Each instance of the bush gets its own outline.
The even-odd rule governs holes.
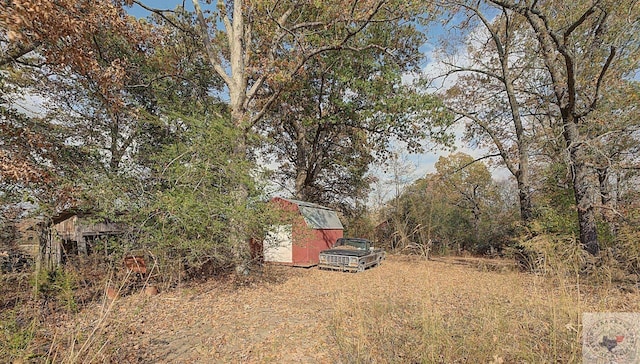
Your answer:
[[[174,143],[166,146],[154,159],[153,182],[147,184],[152,187],[138,205],[135,225],[140,227],[138,231],[139,248],[152,252],[159,259],[161,279],[167,282],[177,282],[188,273],[193,275],[200,271],[218,271],[229,270],[250,260],[249,238],[260,236],[268,214],[266,204],[260,202],[262,197],[260,186],[255,182],[254,165],[236,150],[239,139],[244,137],[225,120],[202,117],[202,119],[178,116],[184,130]]]
[[[505,248],[505,254],[518,262],[523,270],[529,271],[547,276],[560,276],[562,277],[578,275],[584,267],[588,254],[580,245],[575,236],[563,235],[542,234],[536,236],[524,239],[520,241],[513,247]]]
[[[75,313],[78,309],[78,305],[75,299],[75,292],[77,287],[78,277],[76,273],[71,269],[64,267],[59,267],[54,270],[48,271],[43,270],[35,274],[33,282],[38,299],[48,302],[53,302],[63,308],[70,313]]]
[[[11,362],[17,359],[22,359],[29,352],[29,348],[34,338],[37,326],[37,322],[36,318],[26,319],[19,314],[17,310],[13,309],[0,313],[0,361]]]

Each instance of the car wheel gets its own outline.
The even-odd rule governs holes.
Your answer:
[[[357,269],[357,272],[363,272],[365,269],[365,264],[364,262],[360,262]]]

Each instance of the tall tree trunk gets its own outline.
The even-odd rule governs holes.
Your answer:
[[[501,41],[497,31],[491,28],[490,24],[485,23],[485,25],[490,31],[496,45],[501,65],[502,75],[502,79],[509,102],[509,105],[515,130],[518,152],[518,165],[514,174],[517,181],[521,216],[521,220],[526,223],[530,222],[532,218],[532,209],[529,179],[529,144],[526,136],[520,111],[520,104],[517,99],[512,75],[509,64],[509,55],[508,48],[510,44],[507,39],[504,45]],[[504,34],[509,37],[510,31],[509,26],[510,22],[506,22]],[[509,15],[503,7],[503,12],[505,19],[509,19]]]
[[[587,157],[580,139],[580,135],[574,117],[563,110],[562,115],[565,121],[564,128],[564,136],[569,152],[572,174],[573,187],[577,209],[578,220],[580,233],[580,241],[586,251],[593,255],[599,254],[600,249],[598,240],[595,209],[594,207],[596,200],[597,183],[595,180],[595,171],[587,165]]]
[[[530,187],[528,179],[528,164],[527,168],[523,170],[521,166],[520,172],[516,177],[517,181],[518,193],[520,209],[520,213],[522,222],[527,223],[531,221],[533,217],[531,198],[531,194]]]
[[[610,232],[614,237],[617,233],[617,228],[615,220],[616,201],[613,195],[610,179],[610,171],[609,167],[597,168],[600,191],[600,195],[602,207],[602,217],[609,227]]]
[[[308,196],[306,194],[306,189],[309,171],[308,167],[307,154],[306,131],[304,126],[300,122],[296,121],[291,125],[295,134],[296,155],[295,160],[295,172],[296,174],[294,184],[295,182],[295,197],[302,200],[308,200]]]
[[[518,151],[517,166],[509,157],[510,153],[498,138],[496,134],[490,130],[489,125],[480,125],[494,141],[507,168],[517,181],[521,219],[522,222],[527,223],[533,218],[529,174],[529,143],[525,134],[525,130],[520,110],[520,106],[513,83],[517,77],[513,76],[509,62],[511,41],[513,31],[510,27],[511,21],[507,21],[504,25],[497,25],[486,17],[478,6],[470,6],[465,4],[461,5],[476,14],[489,32],[495,46],[500,64],[500,73],[488,72],[482,74],[495,78],[502,83],[509,102],[509,108],[515,132]],[[502,8],[504,19],[509,20],[510,16],[504,7]],[[474,68],[467,71],[477,72]]]
[[[589,8],[572,24],[568,25],[561,35],[550,27],[547,16],[537,8],[537,1],[531,4],[506,0],[490,0],[494,3],[519,13],[526,18],[534,31],[539,42],[541,55],[551,79],[556,103],[560,111],[563,127],[563,133],[569,155],[580,233],[580,242],[583,248],[592,255],[597,255],[600,249],[598,240],[595,209],[598,182],[595,175],[595,171],[587,163],[589,159],[579,129],[579,123],[595,108],[599,90],[599,83],[606,73],[615,53],[615,48],[611,49],[610,54],[603,66],[598,77],[598,82],[592,96],[589,107],[581,112],[577,111],[581,106],[578,101],[581,95],[577,85],[576,62],[574,53],[569,50],[576,46],[570,43],[571,39],[571,34],[591,16],[596,12],[596,4]]]
[[[529,144],[525,135],[525,131],[520,113],[519,105],[513,85],[513,81],[508,69],[508,59],[506,54],[502,59],[505,88],[508,96],[512,116],[516,133],[516,137],[518,149],[518,166],[515,175],[517,182],[519,197],[521,220],[526,223],[530,222],[533,216],[532,209],[529,175]]]
[[[295,197],[301,200],[305,200],[306,201],[310,199],[306,192],[307,188],[306,182],[307,180],[307,175],[306,168],[301,166],[296,167],[295,187]]]
[[[246,138],[249,128],[249,116],[246,103],[247,95],[248,76],[246,67],[247,57],[245,46],[249,44],[249,35],[245,26],[242,1],[234,1],[233,6],[233,15],[231,19],[227,15],[222,16],[222,22],[226,31],[227,41],[229,48],[229,58],[228,67],[224,67],[212,45],[207,22],[202,11],[198,0],[192,0],[195,11],[203,38],[206,53],[214,70],[223,80],[229,91],[229,104],[231,120],[236,129],[242,133],[236,142],[233,151],[237,160],[244,160],[247,155],[247,142]],[[241,219],[231,218],[229,222],[229,240],[238,265],[238,273],[246,269],[245,265],[249,258],[248,236],[245,222]],[[249,195],[248,187],[240,182],[232,192],[238,204],[245,204]]]

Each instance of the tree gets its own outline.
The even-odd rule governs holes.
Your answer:
[[[194,14],[198,21],[203,44],[202,48],[207,54],[210,66],[223,81],[229,96],[228,106],[233,126],[241,132],[241,137],[236,144],[236,155],[246,158],[249,151],[248,141],[253,128],[267,113],[308,61],[321,54],[332,51],[347,51],[358,52],[368,49],[377,48],[392,55],[396,49],[395,44],[383,38],[363,42],[363,31],[373,24],[410,22],[426,9],[421,4],[395,0],[381,0],[362,2],[341,1],[329,3],[286,1],[217,1],[212,8],[203,10],[199,0],[193,0]],[[234,235],[238,245],[245,245],[246,230],[241,224],[230,223],[238,226]],[[241,185],[234,194],[238,200],[247,200],[247,191]],[[162,16],[166,11],[149,7],[138,1],[134,3]],[[376,44],[375,40],[385,41]]]
[[[458,25],[463,23],[463,33],[467,54],[465,61],[455,61],[456,56],[451,56],[452,61],[444,60],[444,64],[448,67],[447,75],[460,74],[454,86],[448,89],[446,93],[447,106],[458,115],[471,123],[467,127],[471,139],[478,141],[486,140],[486,145],[495,151],[517,182],[520,207],[520,215],[523,222],[528,223],[533,217],[530,175],[529,167],[531,148],[530,136],[527,132],[526,117],[526,104],[530,96],[517,90],[528,78],[535,77],[536,67],[535,59],[527,54],[530,41],[518,18],[504,8],[495,8],[486,3],[450,1],[444,4],[452,13],[466,16],[463,20],[455,18]],[[452,47],[446,45],[442,47],[444,52]],[[499,13],[491,20],[492,13]]]
[[[463,153],[456,153],[446,157],[440,157],[436,164],[437,172],[428,174],[405,189],[400,197],[393,203],[388,212],[402,229],[394,232],[405,240],[403,247],[418,247],[421,254],[428,255],[431,249],[444,253],[450,248],[456,245],[459,250],[468,250],[485,254],[493,249],[499,249],[508,243],[512,237],[511,222],[516,220],[513,215],[515,204],[511,204],[508,194],[504,194],[505,186],[496,184],[493,180],[486,165]]]
[[[594,161],[594,167],[598,176],[600,200],[595,202],[601,206],[601,214],[603,219],[609,226],[611,235],[616,237],[622,216],[630,216],[621,214],[620,197],[624,188],[630,181],[629,177],[633,176],[638,169],[638,154],[640,142],[640,126],[637,122],[639,116],[637,107],[640,96],[640,84],[636,81],[620,80],[617,86],[604,96],[600,105],[589,117],[589,122],[592,126],[588,131],[588,144],[601,156]]]
[[[369,163],[373,159],[365,131],[358,127],[361,121],[360,111],[353,101],[345,98],[345,93],[350,92],[347,60],[340,56],[324,61],[310,61],[308,69],[283,96],[282,101],[269,112],[258,126],[268,138],[266,151],[279,161],[278,173],[273,177],[283,185],[292,184],[294,197],[302,200],[335,206],[343,203],[342,210],[349,205],[348,198],[354,206],[355,201],[366,195],[368,185],[365,178]]]
[[[492,193],[491,188],[492,180],[491,175],[485,165],[480,163],[474,163],[474,159],[470,156],[462,153],[456,153],[446,158],[440,157],[435,166],[439,176],[443,181],[442,186],[446,194],[450,195],[449,202],[466,212],[471,214],[474,234],[478,237],[482,215],[486,207],[484,202],[488,200],[488,195]]]
[[[0,14],[0,41],[2,48],[0,59],[3,77],[1,87],[10,89],[2,99],[3,127],[6,131],[25,129],[18,133],[3,133],[2,137],[4,146],[14,142],[19,138],[25,143],[11,147],[3,161],[4,170],[22,169],[29,172],[20,181],[10,180],[8,188],[18,188],[32,197],[42,192],[51,190],[48,199],[40,199],[41,207],[63,207],[76,193],[62,193],[68,189],[76,190],[73,185],[64,185],[63,180],[72,181],[88,166],[88,160],[95,156],[92,151],[85,148],[75,139],[58,116],[40,115],[18,110],[14,101],[19,98],[52,100],[54,84],[80,84],[83,79],[91,81],[95,90],[104,97],[104,103],[121,110],[124,104],[121,91],[125,82],[127,59],[115,57],[106,62],[97,55],[101,52],[96,36],[109,34],[114,39],[118,38],[130,44],[142,44],[149,36],[148,27],[127,17],[117,3],[106,1],[89,2],[69,0],[59,2],[37,1],[8,1]]]
[[[194,102],[211,106],[210,91],[220,88],[220,82],[204,65],[206,57],[194,47],[199,37],[188,37],[165,24],[172,23],[196,35],[194,20],[182,11],[171,17],[155,17],[151,22],[126,16],[118,3],[75,3],[70,1],[61,3],[55,9],[33,2],[27,5],[12,1],[4,17],[16,23],[6,24],[6,34],[13,34],[7,50],[21,48],[23,43],[38,44],[33,50],[12,58],[7,55],[4,67],[8,71],[5,85],[12,84],[11,92],[6,94],[6,107],[12,110],[13,120],[7,120],[6,126],[23,124],[22,119],[29,119],[33,125],[38,124],[39,139],[58,142],[54,157],[34,156],[41,165],[54,167],[49,180],[31,181],[38,186],[55,185],[62,189],[65,185],[73,189],[76,198],[82,195],[86,203],[113,203],[113,198],[101,198],[96,191],[111,190],[125,194],[138,192],[128,190],[152,163],[150,157],[171,140],[174,133],[162,119],[168,114],[177,112]],[[11,100],[22,96],[41,98],[40,119],[16,111]],[[21,149],[24,155],[46,152],[46,147],[31,150]],[[77,29],[57,29],[51,16],[60,17],[61,26]],[[41,29],[41,25],[52,25],[48,31]],[[86,20],[77,20],[83,14],[87,15]],[[96,186],[111,184],[103,189]]]
[[[144,193],[138,200],[139,210],[134,213],[140,229],[140,245],[158,253],[168,267],[177,267],[181,269],[183,265],[195,272],[206,264],[213,270],[224,270],[244,263],[245,256],[239,252],[236,242],[232,240],[233,227],[229,221],[239,222],[246,226],[252,238],[260,239],[265,217],[265,206],[259,202],[262,196],[260,186],[256,185],[250,173],[254,166],[245,159],[237,159],[233,149],[240,135],[230,122],[230,118],[220,118],[214,114],[208,116],[199,113],[199,108],[195,106],[190,115],[172,114],[167,121],[181,130],[174,137],[172,142],[163,146],[162,150],[154,156],[150,172]],[[233,192],[240,185],[248,186],[250,205],[234,198]]]
[[[132,21],[125,15],[120,2],[103,1],[62,0],[54,2],[38,0],[24,1],[13,0],[6,2],[3,10],[0,14],[0,27],[2,31],[2,42],[6,45],[0,60],[0,66],[24,63],[23,57],[35,51],[43,58],[36,58],[36,62],[44,60],[47,66],[58,70],[71,69],[82,75],[93,75],[99,85],[107,91],[108,86],[122,82],[122,72],[123,64],[116,60],[105,67],[101,66],[96,55],[98,53],[93,36],[97,30],[106,30],[123,36],[135,43],[149,35],[148,29],[144,23]],[[118,100],[117,95],[105,92],[114,102]],[[33,65],[32,61],[27,63]]]
[[[408,186],[409,186],[416,167],[408,160],[408,156],[400,151],[399,149],[393,150],[390,157],[385,166],[385,174],[390,174],[390,178],[385,181],[386,186],[393,190],[393,198],[387,202],[388,208],[385,225],[392,230],[393,234],[390,242],[392,249],[403,249],[407,247],[411,244],[414,227],[411,223],[403,206],[402,199]]]
[[[406,144],[409,152],[421,151],[429,136],[443,141],[449,118],[435,96],[420,94],[413,86],[402,83],[402,72],[418,71],[419,59],[417,45],[421,43],[422,35],[410,26],[373,25],[363,32],[366,38],[386,37],[406,46],[392,56],[376,48],[355,52],[326,52],[308,61],[300,75],[283,94],[282,100],[265,117],[258,125],[272,140],[268,150],[285,163],[280,166],[277,177],[284,183],[292,180],[296,198],[338,206],[355,205],[355,200],[365,198],[369,185],[366,175],[370,164],[375,158],[380,164],[388,158],[390,145],[394,141]]]
[[[0,104],[0,128],[2,135],[2,142],[0,146],[0,173],[2,189],[4,199],[10,199],[7,194],[13,196],[21,194],[22,189],[39,182],[51,182],[55,175],[47,166],[47,162],[55,160],[57,151],[51,140],[45,138],[40,128],[47,126]]]
[[[593,159],[585,136],[585,129],[589,128],[589,117],[598,107],[603,95],[608,92],[611,83],[638,69],[638,17],[640,13],[638,3],[602,1],[565,3],[561,2],[530,3],[496,0],[489,1],[519,14],[525,19],[535,34],[546,71],[550,77],[553,101],[559,112],[573,177],[572,181],[580,229],[580,242],[590,254],[597,255],[600,249],[596,223],[596,204],[598,192],[598,183],[591,160]]]
[[[129,39],[108,29],[97,29],[92,36],[99,66],[106,67],[114,63],[122,64],[122,82],[109,85],[106,91],[94,74],[80,74],[70,71],[57,73],[46,82],[54,88],[48,92],[54,117],[68,127],[68,137],[82,142],[85,147],[97,149],[104,158],[104,167],[107,174],[134,173],[144,163],[144,159],[162,144],[167,142],[171,135],[160,119],[165,115],[181,111],[182,105],[198,102],[205,105],[211,104],[211,97],[207,93],[220,88],[220,81],[203,65],[204,55],[196,46],[198,39],[187,38],[168,24],[179,24],[182,29],[195,29],[194,23],[187,14],[178,12],[171,18],[154,17],[155,36],[148,36],[133,42]],[[110,94],[118,94],[118,102],[114,102]]]
[[[292,2],[260,2],[253,4],[237,1],[230,2],[218,1],[215,9],[209,12],[211,18],[206,18],[198,0],[193,0],[194,9],[200,25],[206,51],[211,65],[229,89],[229,106],[234,124],[244,132],[261,119],[295,75],[299,73],[308,60],[325,52],[339,50],[359,51],[372,48],[379,48],[390,53],[396,51],[389,44],[372,42],[362,44],[356,41],[369,25],[379,23],[397,23],[410,20],[415,14],[415,4],[381,0],[363,3],[338,2],[321,4]],[[221,23],[221,29],[216,28]]]

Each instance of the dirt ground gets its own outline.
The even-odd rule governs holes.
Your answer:
[[[280,362],[305,363],[332,362],[331,343],[326,340],[328,336],[326,324],[329,320],[332,308],[332,296],[354,293],[374,275],[381,275],[385,269],[370,270],[360,274],[321,271],[316,268],[298,268],[273,266],[264,269],[265,280],[241,282],[207,282],[187,288],[166,292],[150,297],[140,294],[117,299],[107,317],[107,324],[94,345],[106,338],[109,342],[102,353],[96,354],[97,361],[137,362],[142,363]],[[110,310],[104,306],[94,308],[90,313],[91,319],[82,319],[77,332],[85,332],[100,322],[100,313]],[[86,355],[93,355],[95,350],[88,350]],[[78,356],[81,361],[85,354]]]
[[[240,282],[209,281],[185,288],[168,291],[149,297],[141,293],[119,298],[112,302],[106,298],[101,305],[97,304],[82,311],[76,319],[58,323],[52,330],[54,344],[48,356],[55,362],[190,363],[332,363],[362,361],[344,356],[344,342],[336,338],[336,332],[346,327],[361,328],[365,325],[345,326],[336,321],[350,318],[349,310],[364,312],[387,303],[400,306],[419,303],[422,314],[438,307],[442,315],[456,315],[463,317],[482,300],[499,303],[508,315],[512,312],[522,318],[519,305],[532,305],[526,310],[545,312],[546,298],[539,300],[533,297],[547,296],[538,278],[511,270],[507,265],[448,260],[428,261],[391,257],[380,266],[361,273],[350,273],[286,267],[269,267],[255,278]],[[620,310],[637,309],[638,292],[625,294],[616,304]],[[385,326],[377,335],[395,335],[392,326]],[[387,311],[390,320],[403,320],[395,317],[397,311]],[[385,362],[404,361],[399,353],[396,359],[372,361]],[[482,330],[491,330],[485,321]],[[369,317],[366,313],[359,318],[366,321]],[[617,309],[601,305],[599,309]],[[377,320],[372,309],[371,321]],[[460,323],[463,330],[465,325],[461,318]],[[360,344],[354,342],[356,352]],[[467,346],[477,345],[470,341]]]
[[[329,345],[324,339],[328,335],[324,331],[331,306],[330,294],[340,294],[335,285],[329,290],[326,285],[327,280],[336,279],[343,282],[345,291],[350,280],[363,280],[365,276],[334,274],[313,269],[284,268],[267,274],[285,274],[289,276],[285,283],[269,283],[264,286],[254,284],[244,288],[219,287],[214,281],[190,290],[173,292],[152,297],[143,302],[129,302],[125,304],[141,307],[138,314],[128,318],[129,331],[121,352],[114,356],[148,362],[239,362],[326,362]],[[127,313],[131,309],[124,305],[119,308]]]

